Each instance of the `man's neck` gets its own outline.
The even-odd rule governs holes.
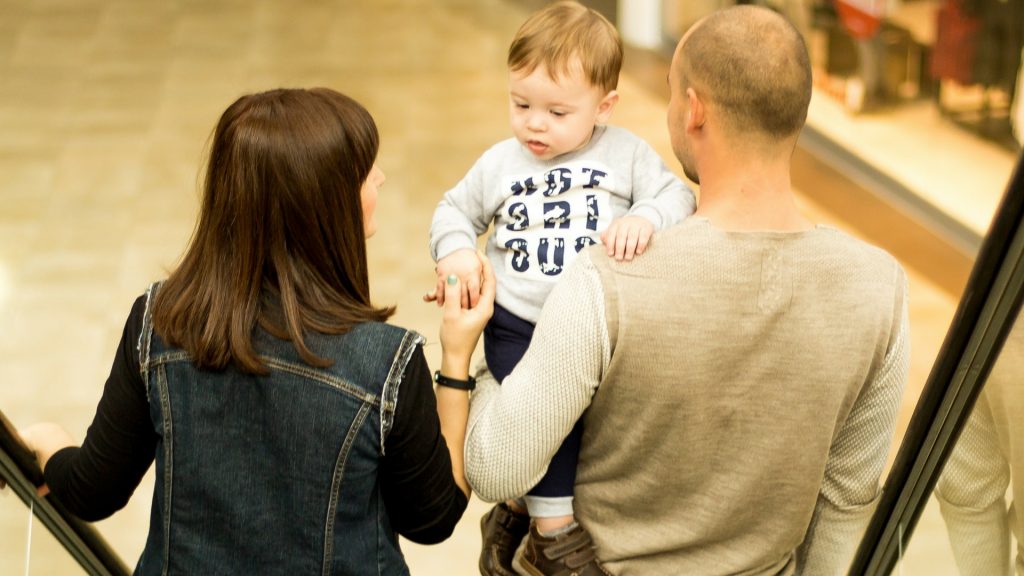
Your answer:
[[[801,213],[797,205],[790,183],[788,161],[772,163],[749,162],[724,166],[717,170],[712,169],[701,175],[700,200],[696,215],[707,218],[714,226],[727,230],[744,231],[762,230],[785,231],[798,231],[812,229],[815,225]]]

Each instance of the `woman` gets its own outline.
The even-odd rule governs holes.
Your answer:
[[[214,132],[198,224],[182,262],[165,281],[155,284],[132,306],[96,416],[80,449],[56,424],[38,424],[23,431],[24,440],[37,455],[50,491],[74,513],[89,521],[104,518],[124,506],[152,462],[156,460],[156,483],[148,538],[136,574],[408,574],[396,534],[421,543],[437,543],[448,537],[466,507],[470,489],[463,475],[462,450],[468,406],[469,360],[493,302],[494,276],[486,272],[487,295],[475,309],[460,310],[458,296],[445,308],[441,331],[443,357],[435,400],[419,334],[383,323],[395,309],[373,307],[369,297],[365,241],[375,230],[374,207],[384,175],[375,165],[379,134],[367,110],[351,99],[330,89],[276,90],[242,97],[225,111]],[[457,295],[460,288],[453,277],[447,288]]]

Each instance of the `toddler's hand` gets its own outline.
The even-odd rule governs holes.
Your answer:
[[[601,234],[601,239],[606,248],[607,255],[619,261],[625,260],[630,261],[636,255],[642,254],[648,245],[654,230],[654,225],[648,220],[640,216],[627,215],[611,222],[608,228]]]
[[[439,307],[443,306],[445,301],[445,282],[449,275],[454,275],[458,278],[461,295],[460,306],[465,309],[475,308],[480,298],[482,271],[481,257],[476,251],[469,249],[460,249],[439,260],[436,267],[437,279],[434,292],[425,294],[423,298],[425,302],[436,301]]]
[[[454,301],[459,297],[461,281],[454,276],[445,279],[448,292],[443,310],[440,338],[442,349],[442,373],[446,366],[461,374],[462,370],[468,370],[471,357],[476,346],[480,335],[492,314],[496,288],[496,281],[489,261],[482,255],[478,255],[481,266],[481,284],[478,304],[470,308],[461,307]]]

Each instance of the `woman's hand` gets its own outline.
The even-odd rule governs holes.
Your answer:
[[[76,445],[74,440],[67,431],[58,424],[50,423],[38,423],[19,431],[22,440],[29,449],[35,456],[41,469],[44,470],[49,460],[55,453],[63,448]],[[37,489],[40,496],[45,496],[49,491],[48,487],[44,484]]]
[[[21,430],[17,434],[28,450],[36,459],[41,470],[45,470],[46,465],[52,455],[62,448],[75,445],[74,439],[60,426],[52,423],[38,423]],[[48,487],[45,483],[37,487],[37,494],[42,497],[50,493]],[[0,491],[6,487],[6,482],[0,477]]]
[[[480,288],[480,297],[475,306],[468,308],[462,308],[461,303],[462,287],[460,277],[449,274],[444,287],[445,295],[440,336],[442,348],[442,361],[441,372],[450,378],[465,379],[468,375],[470,360],[485,325],[492,315],[496,288],[496,282],[493,270],[487,258],[481,254],[476,253],[481,265],[482,281]]]
[[[473,249],[460,249],[439,260],[436,267],[437,279],[434,292],[425,294],[423,298],[425,302],[436,301],[439,308],[444,305],[448,291],[446,287],[447,279],[453,275],[457,277],[459,289],[459,301],[464,309],[476,307],[481,296],[482,262],[488,260]]]

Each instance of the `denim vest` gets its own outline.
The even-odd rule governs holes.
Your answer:
[[[267,376],[246,375],[230,367],[220,371],[196,370],[186,352],[168,345],[153,331],[150,304],[158,285],[150,287],[139,345],[140,365],[146,386],[152,423],[159,438],[156,454],[156,478],[148,539],[134,574],[141,575],[194,574],[279,574],[298,575],[409,574],[382,499],[377,469],[393,419],[402,375],[422,336],[384,323],[363,323],[345,335],[308,335],[306,343],[316,355],[335,361],[329,368],[314,368],[302,361],[292,344],[257,329],[253,344],[270,371]]]

